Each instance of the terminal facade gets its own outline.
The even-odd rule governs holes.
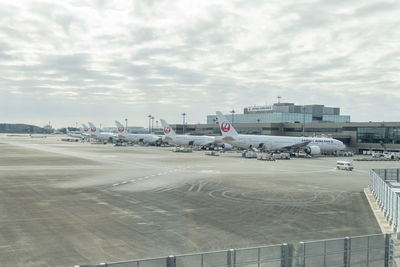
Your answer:
[[[245,134],[271,135],[280,136],[314,136],[325,136],[334,138],[340,140],[351,150],[358,152],[366,150],[385,151],[400,151],[400,122],[350,122],[350,116],[340,114],[340,108],[332,107],[326,107],[323,105],[306,105],[302,106],[291,103],[276,103],[271,106],[254,106],[244,108],[243,114],[226,114],[225,116],[234,126],[238,133]],[[180,133],[202,135],[220,135],[220,132],[215,115],[207,115],[207,124],[185,124],[187,125],[178,124],[172,126]]]
[[[313,122],[305,124],[304,130],[305,136],[328,136],[340,140],[351,150],[358,152],[365,150],[377,150],[400,151],[400,122],[360,122],[338,123],[322,123]],[[235,130],[242,134],[257,134],[283,136],[303,136],[303,123],[234,123]],[[213,123],[211,124],[189,124],[185,125],[183,130],[182,124],[172,125],[180,135],[184,129],[185,134],[208,135],[220,135],[219,124]]]

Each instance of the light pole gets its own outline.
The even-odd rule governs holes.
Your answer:
[[[305,106],[303,106],[303,123],[302,136],[305,137]]]
[[[149,121],[149,134],[151,131],[151,121],[152,115],[148,115]]]
[[[233,110],[229,112],[232,114],[232,126],[234,122],[234,116],[235,110]]]
[[[154,130],[154,119],[156,119],[152,116],[151,120],[152,120],[151,126],[152,124],[152,130]]]
[[[78,126],[78,122],[76,122],[76,128],[75,126],[76,130],[78,128],[77,124]]]
[[[128,120],[129,119],[125,118],[125,124],[126,122],[125,131],[128,132]]]
[[[184,135],[185,120],[185,116],[187,115],[185,112],[181,114],[183,117],[183,122],[182,131]]]
[[[156,127],[158,130],[158,120],[156,120]]]

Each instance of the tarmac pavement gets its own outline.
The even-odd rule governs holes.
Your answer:
[[[380,233],[380,229],[363,191],[369,184],[369,168],[394,168],[399,166],[399,162],[354,162],[355,168],[353,172],[335,170],[335,162],[342,159],[352,161],[351,158],[320,157],[311,159],[299,158],[270,162],[242,158],[239,153],[225,153],[218,157],[207,156],[201,150],[190,153],[172,153],[171,148],[157,147],[116,147],[109,145],[61,142],[59,136],[52,136],[45,139],[0,135],[0,259],[3,266],[71,266],[75,264],[83,264],[120,261],[132,259],[224,249]]]

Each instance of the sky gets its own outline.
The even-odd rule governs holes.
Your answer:
[[[400,121],[400,5],[398,0],[305,0],[231,1],[155,0],[116,1],[108,0],[87,1],[83,0],[13,1],[0,1],[0,123],[30,123],[42,126],[49,122],[55,127],[71,126],[89,121],[106,126],[114,126],[114,121],[128,119],[128,124],[134,126],[147,126],[149,113],[158,121],[161,117],[171,123],[181,123],[185,111],[187,123],[206,123],[206,116],[218,110],[227,113],[232,109],[241,114],[245,106],[277,103],[277,96],[282,96],[282,102],[293,102],[297,104],[322,104],[341,108],[342,115],[351,115],[351,121]]]

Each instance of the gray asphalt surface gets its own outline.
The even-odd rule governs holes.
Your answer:
[[[368,185],[370,167],[398,167],[400,163],[382,162],[355,162],[355,171],[351,172],[335,170],[335,162],[341,158],[294,159],[287,161],[266,162],[241,158],[239,153],[227,153],[218,157],[206,156],[203,151],[188,154],[171,152],[171,148],[149,147],[119,147],[81,143],[69,143],[58,141],[59,137],[40,139],[0,135],[0,252],[1,266],[71,266],[75,264],[82,264],[119,261],[140,258],[223,249],[379,233],[380,229],[362,191]]]

